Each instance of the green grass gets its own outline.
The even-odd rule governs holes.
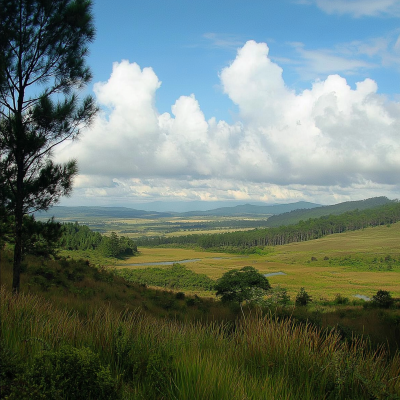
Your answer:
[[[165,291],[127,282],[111,274],[109,269],[96,269],[84,261],[63,260],[59,261],[28,257],[25,261],[26,269],[21,278],[22,293],[16,297],[11,295],[12,257],[11,252],[3,252],[1,262],[2,284],[0,306],[2,345],[9,361],[8,387],[25,388],[33,393],[38,390],[28,370],[46,349],[56,352],[66,345],[90,350],[111,373],[121,398],[129,399],[400,399],[400,358],[396,350],[400,320],[400,309],[382,309],[364,308],[361,301],[352,301],[354,293],[373,295],[380,289],[389,290],[395,297],[399,297],[399,273],[397,263],[400,252],[400,224],[379,227],[336,235],[313,241],[276,247],[265,254],[243,255],[201,252],[195,250],[164,248],[140,249],[141,255],[121,262],[123,268],[130,262],[178,261],[183,259],[202,258],[199,262],[185,264],[187,270],[205,274],[214,279],[230,269],[251,265],[263,272],[284,271],[287,275],[269,277],[271,285],[287,288],[292,300],[303,285],[316,301],[308,307],[283,307],[269,311],[247,306],[242,311],[237,307],[226,307],[216,300]],[[337,292],[350,300],[342,304],[333,304]],[[391,347],[389,355],[381,345],[386,343]],[[324,328],[337,327],[334,331]]]
[[[273,276],[269,278],[271,284],[287,288],[292,299],[303,286],[317,300],[333,300],[338,292],[354,300],[354,295],[359,294],[371,297],[380,289],[391,291],[393,296],[400,298],[400,222],[389,227],[385,226],[370,228],[358,231],[332,235],[316,240],[266,248],[269,251],[261,254],[243,255],[202,251],[191,249],[154,247],[156,248],[139,248],[140,252],[139,256],[124,260],[120,265],[132,263],[136,264],[152,262],[175,261],[200,258],[200,261],[185,264],[188,269],[200,274],[205,274],[213,279],[217,279],[230,269],[250,265],[264,273],[283,272],[287,275]],[[130,266],[129,268],[146,268],[139,266]]]
[[[137,312],[119,313],[108,307],[93,307],[86,317],[79,316],[71,310],[61,310],[39,296],[24,293],[15,298],[4,287],[1,291],[1,324],[3,344],[10,352],[25,360],[26,369],[34,356],[42,352],[44,346],[55,350],[66,344],[77,348],[86,347],[99,356],[102,364],[109,367],[113,377],[117,380],[120,393],[123,399],[191,399],[336,399],[397,398],[400,394],[400,360],[398,355],[388,359],[383,349],[372,353],[364,341],[356,340],[350,345],[340,340],[338,332],[322,333],[312,326],[295,324],[291,319],[278,320],[269,315],[250,314],[236,323],[234,331],[231,326],[218,323],[206,325],[160,320]]]

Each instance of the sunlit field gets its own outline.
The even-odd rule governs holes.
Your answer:
[[[124,267],[128,264],[138,264],[128,266],[132,268],[148,268],[139,264],[169,261],[178,262],[184,260],[201,259],[197,261],[185,263],[186,267],[198,273],[203,273],[215,279],[230,269],[250,265],[264,273],[282,272],[287,275],[270,276],[269,281],[273,286],[278,285],[287,288],[291,296],[295,296],[301,287],[305,287],[315,299],[332,299],[338,293],[350,297],[358,294],[370,297],[381,289],[390,291],[394,297],[400,297],[400,269],[398,265],[385,263],[386,257],[396,258],[400,257],[400,223],[389,226],[383,226],[328,236],[317,240],[274,247],[265,255],[241,255],[176,248],[140,248],[140,255],[124,261],[117,268]]]

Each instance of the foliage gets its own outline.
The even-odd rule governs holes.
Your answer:
[[[56,256],[56,249],[58,246],[58,242],[61,236],[61,224],[56,222],[52,219],[46,222],[36,221],[33,216],[25,216],[23,224],[23,255],[30,254],[47,257],[51,255]]]
[[[142,238],[138,241],[138,245],[147,246],[154,246],[167,244],[184,245],[195,245],[207,250],[229,251],[233,250],[240,253],[245,252],[252,252],[252,249],[268,246],[274,246],[317,239],[331,234],[357,230],[372,226],[377,226],[390,224],[400,221],[400,202],[393,201],[372,209],[350,211],[339,215],[330,215],[298,222],[297,224],[286,226],[273,227],[266,229],[258,229],[247,231],[241,231],[217,234],[192,235],[171,237],[162,237]],[[255,253],[259,252],[254,250]]]
[[[307,306],[311,301],[312,303],[312,298],[306,291],[304,287],[302,287],[298,293],[296,297],[295,304],[299,306]]]
[[[22,360],[17,354],[6,347],[3,338],[0,341],[0,390],[1,398],[6,398],[6,396],[10,395],[16,380],[18,376],[22,374],[25,368],[24,364]]]
[[[24,382],[25,390],[32,392],[27,394],[27,399],[83,399],[93,399],[106,400],[111,398],[115,399],[120,398],[117,388],[117,383],[116,379],[112,377],[109,367],[104,367],[101,363],[98,355],[86,347],[75,348],[69,345],[65,345],[56,350],[46,350],[35,356],[32,362],[32,366],[19,376],[18,380]],[[9,399],[21,399],[20,387],[16,386],[11,390]]]
[[[393,305],[394,301],[389,291],[384,290],[380,290],[373,296],[372,300],[372,304],[378,307],[384,308],[388,308]]]
[[[84,225],[80,225],[77,223],[67,223],[62,225],[62,234],[59,242],[59,246],[64,249],[71,250],[97,250],[105,257],[109,257],[113,258],[127,256],[134,256],[137,252],[137,248],[136,244],[132,239],[123,236],[119,236],[113,231],[109,237],[93,231],[90,228]]]
[[[339,293],[337,294],[336,295],[334,301],[335,304],[344,305],[349,303],[349,298],[343,296]]]
[[[76,160],[72,160],[64,164],[55,164],[52,159],[53,150],[59,144],[67,140],[76,138],[82,129],[91,123],[97,110],[94,100],[90,95],[81,102],[77,93],[91,80],[91,73],[85,62],[87,46],[94,38],[94,27],[92,21],[91,0],[0,0],[0,69],[0,170],[0,215],[5,211],[14,217],[14,268],[13,291],[19,293],[21,265],[23,257],[23,220],[25,215],[38,210],[45,210],[58,201],[61,196],[69,195],[72,189],[72,181],[77,172]]]
[[[84,370],[83,376],[89,376],[88,388],[93,382],[93,370],[108,369],[114,382],[118,379],[123,399],[239,400],[247,398],[257,400],[272,398],[293,400],[300,399],[397,399],[400,394],[399,370],[400,362],[398,355],[387,356],[382,348],[370,351],[367,341],[358,338],[352,345],[343,340],[337,331],[321,331],[309,324],[294,323],[293,319],[249,314],[232,324],[214,322],[193,324],[180,321],[155,318],[138,313],[118,313],[109,308],[94,308],[81,318],[74,312],[50,303],[37,296],[22,294],[16,298],[2,288],[0,305],[2,334],[7,347],[24,357],[25,365],[34,364],[41,373],[46,391],[51,389],[51,378],[57,381],[56,391],[67,382],[63,381],[64,369],[56,375],[48,366],[64,365],[68,371],[76,365],[76,372]],[[40,341],[25,341],[27,332],[54,348],[68,348],[65,352],[44,350]],[[36,376],[30,387],[41,384],[42,379]],[[96,365],[82,362],[87,359],[98,359]],[[102,393],[90,396],[86,398],[102,398]],[[105,373],[105,382],[109,382],[109,374]],[[55,344],[60,341],[66,345],[59,347]],[[113,393],[108,398],[118,398]]]
[[[271,288],[265,301],[265,305],[268,306],[285,306],[289,305],[290,301],[290,297],[288,293],[286,288],[283,288],[279,286],[276,287],[272,288]]]
[[[263,297],[271,287],[266,277],[251,266],[246,266],[239,270],[233,269],[227,272],[219,279],[215,285],[216,295],[221,297],[222,302],[236,302],[240,304],[245,301],[255,301],[263,298]]]
[[[178,263],[174,263],[170,268],[156,268],[134,269],[127,269],[117,270],[116,273],[124,278],[128,281],[142,284],[162,287],[171,289],[202,290],[213,290],[214,285],[214,281],[204,274],[197,274],[188,269],[184,266]]]

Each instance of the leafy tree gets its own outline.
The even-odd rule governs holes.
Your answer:
[[[90,96],[80,100],[77,93],[91,80],[91,73],[84,60],[88,51],[87,45],[94,39],[95,32],[91,12],[92,0],[0,0],[0,184],[0,207],[14,216],[14,237],[13,292],[18,294],[20,286],[20,269],[23,252],[23,216],[38,210],[45,210],[58,201],[61,196],[69,195],[72,189],[72,179],[77,173],[77,163],[73,159],[65,164],[55,164],[51,158],[54,147],[68,139],[75,139],[83,128],[91,123],[97,110],[94,99]]]
[[[260,273],[254,268],[250,266],[246,266],[239,270],[233,269],[225,273],[217,282],[215,286],[217,296],[221,296],[221,300],[224,302],[238,302],[240,304],[245,301],[251,301],[262,297],[271,287],[268,280],[264,275]]]
[[[295,304],[299,306],[305,306],[312,302],[312,297],[306,292],[304,287],[302,287],[296,297]]]
[[[389,291],[381,290],[380,290],[373,296],[372,301],[372,303],[377,306],[383,308],[388,308],[393,305],[394,301]]]
[[[115,232],[111,232],[110,237],[103,237],[101,246],[102,248],[103,255],[107,257],[116,257],[120,254],[119,239],[116,233]]]

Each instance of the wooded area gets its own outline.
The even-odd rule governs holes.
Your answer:
[[[198,246],[205,249],[213,249],[238,251],[245,249],[254,248],[258,246],[271,246],[282,245],[295,242],[300,242],[320,238],[327,235],[362,229],[373,226],[385,225],[394,223],[400,220],[400,203],[395,201],[388,204],[378,207],[361,211],[357,210],[344,213],[340,215],[331,215],[299,222],[297,224],[264,229],[217,234],[197,235],[189,235],[177,237],[162,237],[142,238],[136,241],[138,246],[152,246],[173,244],[176,245],[191,245]]]

